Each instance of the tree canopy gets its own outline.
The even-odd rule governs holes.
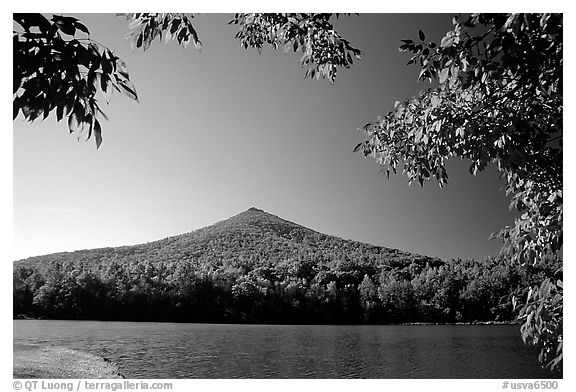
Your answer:
[[[511,197],[511,208],[517,209],[521,215],[514,223],[494,235],[504,240],[503,253],[513,262],[524,264],[548,264],[562,259],[563,207],[563,147],[563,109],[562,70],[563,60],[562,15],[552,14],[470,15],[462,21],[457,16],[453,20],[453,27],[438,44],[425,41],[425,34],[420,30],[418,41],[404,40],[400,50],[411,53],[409,64],[417,64],[420,68],[419,79],[437,82],[437,87],[424,90],[417,96],[406,101],[396,103],[394,110],[363,127],[367,140],[356,147],[367,156],[371,156],[389,172],[401,170],[412,181],[424,182],[433,178],[442,186],[448,179],[445,164],[449,158],[456,157],[471,161],[470,172],[474,174],[495,163],[507,184],[506,191]],[[528,288],[520,313],[526,322],[522,328],[523,339],[541,347],[540,360],[549,367],[560,366],[562,359],[562,271],[561,267],[554,277],[545,279],[539,287]]]
[[[45,119],[55,109],[58,122],[66,118],[70,132],[87,132],[87,140],[94,133],[97,148],[102,142],[100,116],[106,118],[98,103],[99,94],[109,102],[113,89],[138,101],[136,90],[130,81],[126,64],[109,49],[91,39],[89,29],[74,17],[55,15],[49,20],[41,14],[13,14],[16,29],[13,35],[14,56],[13,79],[13,112],[14,120],[21,111],[26,120],[32,122],[39,118]],[[362,53],[335,31],[330,21],[334,14],[236,14],[229,23],[238,26],[236,37],[244,49],[255,48],[260,51],[265,44],[276,48],[283,47],[285,51],[303,52],[299,63],[306,69],[305,77],[327,78],[333,83],[340,67],[349,68]],[[173,40],[186,48],[192,42],[197,49],[201,48],[201,42],[192,22],[195,14],[169,13],[130,13],[117,15],[128,19],[130,32],[125,36],[133,48],[148,49],[155,40],[168,42]]]
[[[511,197],[511,208],[519,210],[520,218],[494,235],[503,240],[502,255],[512,262],[522,265],[561,265],[563,236],[563,78],[563,16],[559,14],[475,14],[464,18],[454,17],[453,26],[439,43],[427,42],[424,31],[419,31],[417,40],[404,40],[400,49],[411,54],[409,63],[420,67],[418,79],[430,81],[433,85],[415,97],[396,104],[393,110],[364,126],[366,140],[355,148],[373,158],[389,173],[402,171],[410,181],[425,182],[434,178],[442,187],[447,181],[446,161],[454,157],[469,160],[472,175],[495,163],[506,183],[506,191]],[[94,133],[97,146],[101,143],[100,109],[96,97],[98,92],[110,95],[112,88],[137,100],[136,90],[130,82],[125,64],[108,49],[92,41],[87,28],[75,18],[55,15],[50,21],[40,14],[14,14],[14,21],[21,29],[14,32],[14,118],[21,111],[28,121],[45,118],[55,109],[58,122],[66,117],[70,131],[87,130],[88,138]],[[301,64],[306,70],[305,76],[335,81],[338,69],[350,67],[362,53],[335,31],[330,20],[339,14],[236,14],[230,23],[239,27],[236,36],[242,47],[260,50],[265,45],[302,53]],[[539,346],[541,363],[553,368],[562,365],[563,294],[562,271],[560,267],[553,277],[547,277],[538,285],[529,288],[514,301],[524,321],[522,332],[524,341]],[[130,23],[128,39],[136,48],[147,49],[155,39],[175,40],[182,46],[202,44],[192,22],[194,14],[122,14]],[[364,282],[365,292],[371,292],[369,282]]]
[[[13,34],[13,112],[14,120],[21,111],[25,119],[31,122],[39,118],[45,119],[52,111],[56,112],[57,122],[66,118],[70,132],[87,132],[87,139],[93,134],[98,148],[102,141],[99,115],[105,117],[98,102],[97,95],[100,91],[108,101],[113,89],[137,100],[136,90],[130,81],[126,64],[107,48],[90,39],[89,29],[74,17],[53,15],[50,21],[40,14],[13,14],[13,20],[21,28]]]

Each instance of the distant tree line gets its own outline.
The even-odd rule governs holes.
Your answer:
[[[98,257],[99,253],[92,251],[93,258],[61,261],[53,260],[43,263],[17,263],[14,268],[13,305],[14,317],[31,317],[35,318],[237,323],[294,323],[379,324],[409,322],[461,322],[514,320],[511,297],[521,295],[521,291],[553,273],[553,267],[524,267],[496,259],[443,261],[429,258],[416,258],[410,261],[385,259],[376,264],[367,258],[317,261],[300,255],[286,260],[268,259],[264,261],[233,259],[154,261],[131,258]]]

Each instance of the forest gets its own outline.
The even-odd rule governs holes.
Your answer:
[[[254,208],[229,219],[193,232],[140,245],[67,252],[14,261],[13,283],[13,317],[21,318],[236,323],[331,324],[381,324],[419,322],[434,323],[512,321],[516,317],[512,297],[522,298],[523,290],[552,275],[561,266],[521,266],[502,257],[490,257],[483,260],[442,260],[325,235]]]

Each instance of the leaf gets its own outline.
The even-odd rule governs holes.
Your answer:
[[[174,34],[178,29],[181,22],[181,20],[179,19],[174,19],[171,26],[170,30],[170,34]]]
[[[92,114],[88,114],[85,118],[83,123],[82,126],[82,131],[87,124],[88,126],[88,134],[86,139],[87,141],[90,137],[91,136],[94,125],[94,120],[95,120]]]
[[[109,121],[107,116],[97,105],[97,111],[105,120]]]
[[[187,32],[187,30],[185,29],[181,29],[177,36],[177,39],[178,43],[182,44],[183,41],[186,36]]]
[[[108,74],[104,73],[100,75],[100,84],[101,90],[105,93],[106,93],[108,86],[109,77]]]
[[[421,30],[419,30],[419,37],[421,41],[424,41],[425,39],[425,35],[423,31]]]
[[[88,29],[85,25],[80,22],[76,22],[75,25],[77,29],[89,35],[90,35],[90,33]]]
[[[125,62],[121,60],[117,60],[119,61],[116,61],[117,71],[122,77],[129,80],[129,74],[127,66]]]
[[[420,72],[418,78],[418,80],[422,80],[426,78],[429,73],[427,69],[426,68],[422,68]]]
[[[61,121],[63,117],[64,111],[64,107],[65,107],[64,103],[62,103],[57,106],[56,114],[57,116],[57,121]]]
[[[458,69],[456,66],[452,66],[450,69],[451,78],[450,79],[450,85],[454,85],[458,80]]]
[[[79,123],[77,115],[75,112],[72,112],[68,118],[68,125],[70,133],[74,132],[78,129]]]
[[[74,36],[76,29],[74,25],[77,20],[76,18],[53,15],[52,20],[55,24],[59,30],[68,35]]]
[[[439,79],[439,83],[442,84],[448,79],[449,73],[449,68],[445,68],[440,72]]]
[[[119,81],[118,86],[122,91],[124,94],[133,99],[137,101],[138,101],[138,97],[136,92],[134,88],[129,81]]]
[[[96,120],[94,126],[94,133],[97,149],[99,148],[102,142],[101,129],[101,128],[100,124],[98,120]]]
[[[447,48],[452,46],[454,41],[453,37],[446,35],[448,36],[443,37],[441,41],[441,47]]]
[[[19,97],[18,97],[13,100],[13,119],[14,121],[17,117],[19,113],[20,105],[18,101],[19,101]]]

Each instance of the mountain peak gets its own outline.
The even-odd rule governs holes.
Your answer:
[[[290,221],[284,219],[256,207],[250,207],[249,209],[226,220],[218,223],[220,226],[233,227],[244,227],[249,226],[272,232],[276,234],[283,235],[288,234],[294,230],[302,231],[303,230],[312,233],[315,231]]]
[[[264,212],[264,211],[256,207],[251,207],[245,212]]]
[[[277,218],[278,219],[282,219],[275,215],[256,207],[250,207],[250,208],[230,218],[231,219],[235,218],[236,217],[253,218],[257,218],[262,219],[262,218],[271,219]]]

